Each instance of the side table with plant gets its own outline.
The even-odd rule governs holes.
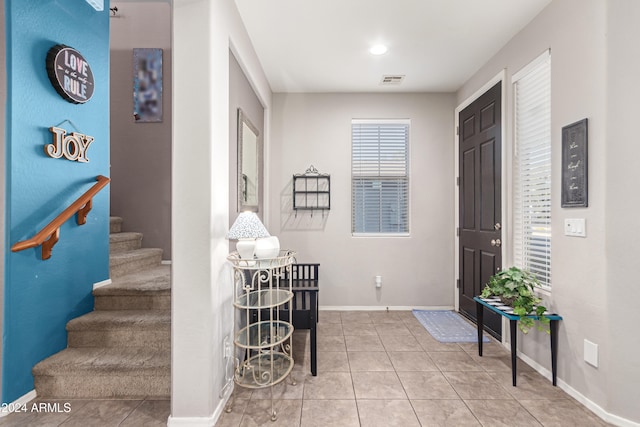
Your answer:
[[[480,298],[499,297],[503,304],[513,307],[513,314],[521,317],[518,323],[519,328],[523,333],[527,333],[534,325],[534,320],[538,320],[538,330],[549,332],[549,320],[544,314],[547,310],[545,306],[540,305],[541,301],[534,293],[535,287],[541,285],[534,274],[527,270],[523,270],[517,267],[512,267],[499,272],[492,276],[480,295]],[[530,315],[535,317],[526,317]]]

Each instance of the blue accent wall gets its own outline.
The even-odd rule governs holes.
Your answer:
[[[30,370],[39,361],[65,348],[67,344],[66,322],[93,309],[92,284],[109,279],[109,185],[95,197],[85,225],[77,226],[75,216],[61,226],[59,242],[55,245],[51,259],[41,260],[41,247],[11,253],[11,245],[31,237],[95,183],[96,175],[109,176],[109,1],[105,1],[105,10],[98,12],[83,0],[5,0],[7,76],[6,135],[6,189],[4,305],[3,309],[2,402],[12,402],[35,388]],[[48,49],[57,44],[65,44],[79,51],[90,64],[95,80],[95,93],[86,104],[71,104],[58,95],[48,79],[45,62]],[[44,146],[53,140],[49,127],[58,125],[69,132],[75,131],[93,136],[95,140],[87,150],[88,164],[45,156]]]

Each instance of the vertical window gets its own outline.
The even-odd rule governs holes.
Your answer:
[[[409,230],[409,136],[410,124],[409,120],[352,120],[352,231],[355,235],[359,233],[390,234],[407,234]]]
[[[515,155],[514,182],[515,186],[514,209],[514,257],[516,265],[529,270],[535,274],[544,288],[551,288],[551,137],[550,114],[550,55],[548,51],[514,76],[515,118]]]

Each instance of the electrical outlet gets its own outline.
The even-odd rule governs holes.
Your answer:
[[[382,284],[382,277],[381,275],[377,275],[376,277],[375,275],[375,287],[377,288],[381,288]]]
[[[584,342],[584,360],[589,364],[597,368],[598,366],[598,345],[585,339]]]

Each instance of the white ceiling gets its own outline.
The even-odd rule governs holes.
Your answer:
[[[235,0],[239,11],[267,77],[274,92],[454,92],[504,45],[539,13],[552,0],[239,0]],[[404,82],[398,86],[381,86],[380,82],[384,74],[405,75]],[[388,44],[389,52],[377,57],[370,54],[367,50],[376,43]]]

